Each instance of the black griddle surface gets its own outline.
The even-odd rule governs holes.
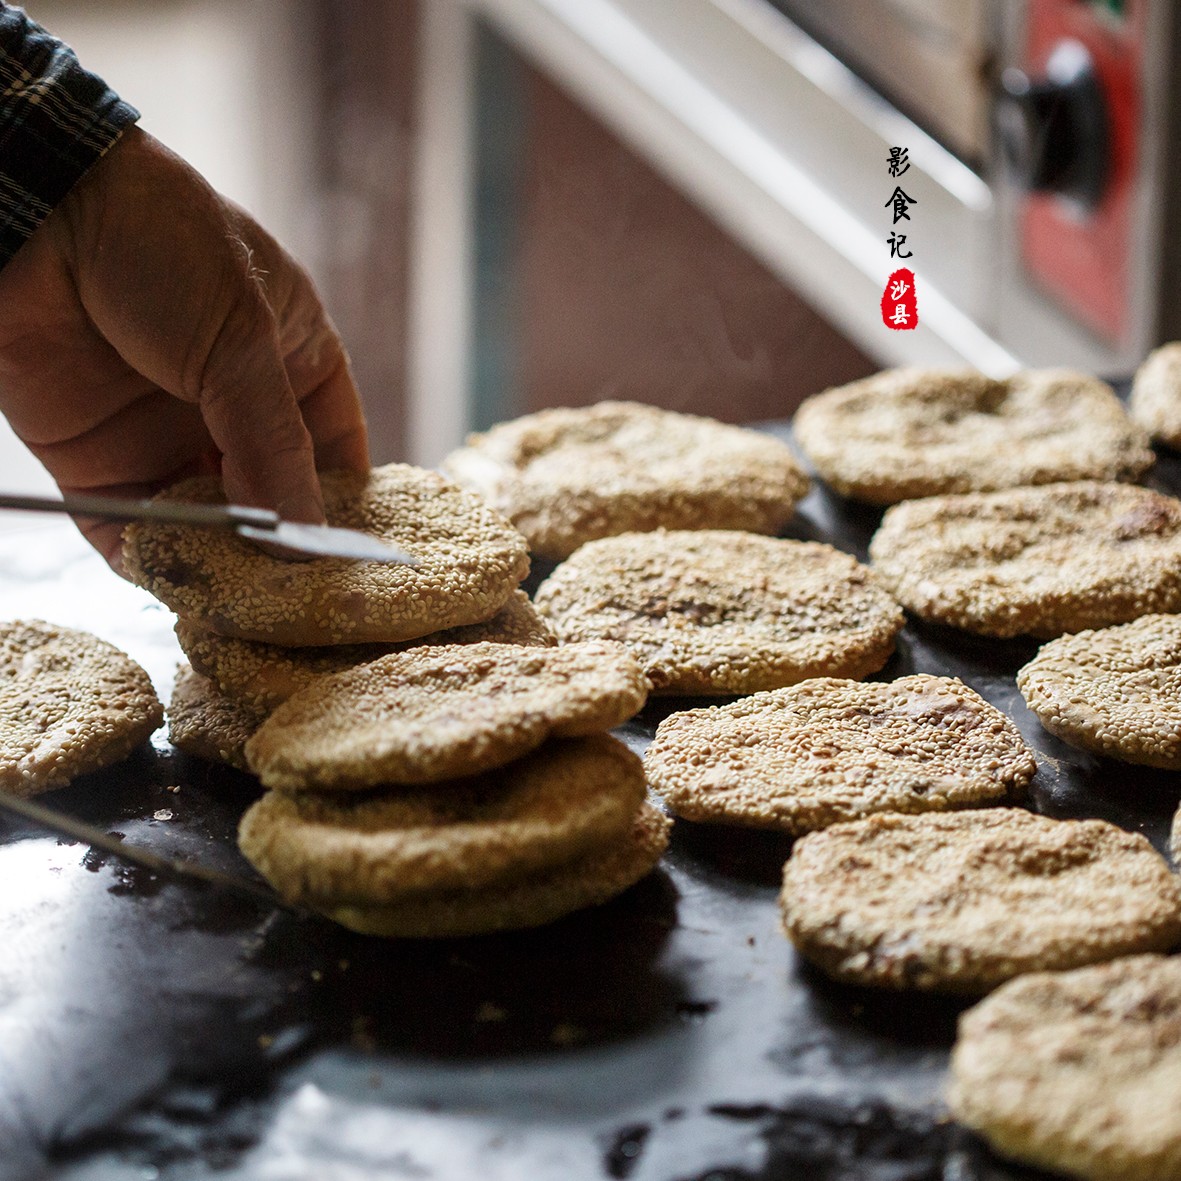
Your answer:
[[[676,822],[671,850],[658,871],[613,903],[530,933],[437,942],[383,941],[202,886],[170,881],[0,816],[0,1181],[49,1176],[67,1181],[183,1179],[517,1178],[734,1179],[810,1177],[818,1181],[988,1181],[1046,1176],[1002,1161],[948,1120],[941,1098],[960,1002],[837,986],[802,963],[777,928],[776,890],[790,840],[771,834]],[[1014,673],[1037,650],[1034,642],[986,640],[910,622],[882,679],[917,671],[957,675],[1012,717],[1039,756],[1030,805],[1051,816],[1101,817],[1146,834],[1161,849],[1181,792],[1181,777],[1089,756],[1044,733],[1015,690]],[[259,791],[253,779],[176,753],[162,734],[128,762],[41,799],[131,842],[253,877],[233,845],[237,818]],[[178,655],[168,613],[146,595],[121,583],[64,523],[0,536],[0,617],[35,616],[96,631],[140,658],[166,696]],[[862,558],[880,514],[813,490],[789,536],[829,540]],[[640,752],[664,715],[702,700],[657,699],[617,733]],[[1178,460],[1164,457],[1153,483],[1181,489]]]

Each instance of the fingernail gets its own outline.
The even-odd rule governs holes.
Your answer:
[[[317,524],[324,524],[326,519],[322,497],[317,494],[311,495],[304,493],[280,498],[275,508],[282,518],[293,521]]]

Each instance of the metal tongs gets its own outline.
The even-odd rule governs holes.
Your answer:
[[[271,510],[238,505],[217,505],[169,501],[123,499],[81,494],[53,498],[0,493],[0,508],[56,513],[126,522],[144,520],[228,529],[249,540],[268,544],[290,552],[294,556],[343,558],[414,566],[418,562],[412,555],[360,531],[338,527],[287,521]]]

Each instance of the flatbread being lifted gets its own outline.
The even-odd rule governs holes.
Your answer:
[[[202,627],[229,636],[287,646],[305,646],[404,641],[444,629],[484,621],[501,609],[529,570],[526,540],[484,501],[432,472],[407,465],[389,464],[366,475],[342,472],[321,473],[328,524],[365,531],[412,553],[417,566],[328,558],[297,562],[284,560],[227,531],[152,522],[134,522],[125,532],[124,563],[129,576],[172,609]],[[218,480],[196,477],[176,485],[159,498],[219,504],[225,498]]]

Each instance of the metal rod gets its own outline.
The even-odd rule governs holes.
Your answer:
[[[265,885],[237,877],[198,863],[179,860],[122,841],[95,827],[55,811],[35,802],[0,791],[0,809],[67,837],[86,843],[120,859],[166,876],[177,877],[185,881],[197,881],[247,897],[254,901],[304,914],[301,909],[287,902]]]
[[[280,521],[279,515],[271,510],[237,505],[220,505],[150,500],[124,499],[85,494],[73,494],[56,498],[0,493],[0,507],[38,512],[55,512],[78,516],[127,521],[146,519],[173,522],[231,527],[247,524],[257,528],[274,529]]]
[[[8,508],[39,512],[53,512],[121,521],[151,520],[171,523],[232,529],[241,537],[302,557],[333,557],[415,566],[418,562],[414,556],[363,531],[332,526],[285,521],[274,511],[250,506],[213,504],[158,500],[131,500],[79,494],[56,498],[0,493],[0,509]]]

